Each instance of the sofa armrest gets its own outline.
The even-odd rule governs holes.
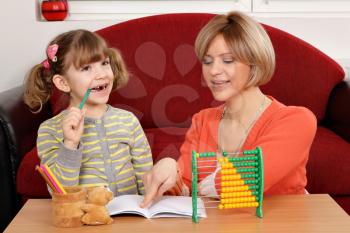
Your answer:
[[[37,131],[40,123],[51,116],[51,112],[49,105],[45,105],[39,114],[32,113],[23,101],[23,85],[0,93],[0,170],[0,184],[3,190],[0,195],[1,216],[0,223],[0,232],[4,226],[5,227],[16,213],[21,205],[19,199],[16,194],[16,173],[19,165],[24,154],[30,150],[36,144]]]
[[[38,128],[43,121],[52,116],[49,105],[44,105],[42,110],[39,114],[32,113],[23,101],[23,93],[24,89],[22,85],[0,93],[0,120],[1,126],[5,132],[7,145],[10,149],[12,168],[17,169],[23,155],[35,146]]]
[[[350,108],[348,107],[350,100],[350,82],[343,81],[336,86],[333,90],[329,99],[328,107],[327,108],[325,124],[332,130],[347,141],[350,142]]]
[[[2,128],[0,128],[0,186],[2,190],[0,193],[0,204],[1,208],[0,213],[0,232],[3,232],[5,228],[15,214],[16,209],[17,197],[15,194],[13,179],[11,172],[11,167],[9,166],[10,162],[8,147],[6,145],[6,137]]]

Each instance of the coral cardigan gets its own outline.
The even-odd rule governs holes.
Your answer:
[[[304,107],[286,106],[271,97],[272,103],[264,111],[250,131],[241,149],[246,150],[254,149],[258,146],[262,147],[264,167],[264,190],[265,194],[299,194],[306,193],[304,189],[307,183],[306,172],[306,165],[309,155],[309,151],[315,135],[317,124],[316,119],[313,113]],[[193,149],[199,152],[210,152],[217,151],[218,126],[220,121],[223,110],[223,105],[215,108],[205,109],[194,115],[192,120],[192,124],[186,135],[186,139],[180,150],[181,155],[178,161],[179,171],[186,185],[191,188],[191,154]],[[208,173],[198,177],[200,182]],[[204,171],[208,171],[208,168],[202,168],[199,172]],[[216,162],[211,162],[211,166],[216,166]],[[210,172],[214,171],[214,168],[209,168]]]

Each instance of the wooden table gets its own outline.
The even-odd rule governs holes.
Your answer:
[[[51,206],[50,200],[44,199],[39,200],[35,199],[29,200],[4,232],[8,233],[17,232],[31,232],[35,233],[48,232],[100,233],[134,233],[159,232],[163,233],[172,232],[180,233],[193,232],[198,232],[202,233],[211,232],[241,232],[266,232],[270,233],[277,232],[309,232],[343,232],[350,233],[350,218],[336,203],[329,195],[323,194],[316,195],[303,195],[273,196],[265,197],[263,205],[264,216],[262,220],[254,216],[255,209],[233,209],[227,210],[207,209],[207,213],[208,217],[200,220],[198,224],[192,223],[191,218],[170,218],[148,219],[134,215],[114,217],[114,223],[111,225],[97,226],[86,226],[75,228],[56,228],[51,223]]]

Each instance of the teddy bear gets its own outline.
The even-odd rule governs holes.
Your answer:
[[[89,225],[97,225],[110,224],[114,221],[113,220],[110,216],[106,207],[106,204],[113,199],[113,193],[106,188],[106,187],[101,186],[99,187],[91,187],[87,188],[87,195],[86,202],[81,208],[85,213],[81,218],[81,220],[84,224]]]

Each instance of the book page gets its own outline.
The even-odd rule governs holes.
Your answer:
[[[148,208],[140,208],[139,205],[143,200],[145,196],[137,195],[122,195],[115,198],[107,204],[107,208],[110,215],[125,214],[134,214],[141,215],[147,218],[170,217],[188,217],[192,216],[192,198],[183,196],[163,196],[159,201],[155,202]],[[204,205],[202,200],[198,198],[198,217],[206,217]]]
[[[191,217],[192,215],[192,198],[187,196],[163,196],[161,199],[149,207],[149,213],[152,218],[165,217],[187,217],[185,216]],[[199,217],[206,217],[206,214],[203,201],[202,200],[198,198],[197,201],[197,212]]]
[[[147,208],[143,208],[139,207],[140,203],[142,202],[144,197],[140,195],[121,195],[123,196],[118,196],[113,198],[113,200],[109,202],[106,206],[110,215],[125,214],[134,214],[141,215],[147,218],[149,218],[150,217]]]

